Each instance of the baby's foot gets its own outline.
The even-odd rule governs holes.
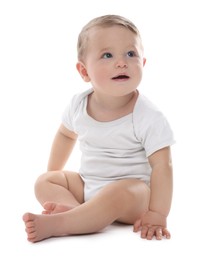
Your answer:
[[[31,213],[25,213],[23,217],[23,221],[25,222],[27,237],[28,241],[33,242],[41,241],[41,240],[54,236],[53,232],[53,227],[55,226],[53,222],[53,219],[51,219],[51,216],[40,215],[36,215]]]
[[[74,206],[61,204],[52,202],[47,202],[45,203],[44,203],[43,207],[45,210],[41,213],[44,214],[54,214],[58,213],[65,212],[74,208]]]

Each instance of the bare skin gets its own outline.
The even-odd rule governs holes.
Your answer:
[[[35,187],[35,192],[38,199],[44,208],[43,214],[38,215],[30,213],[25,213],[23,219],[25,223],[27,235],[27,239],[32,242],[36,242],[50,237],[63,236],[74,234],[85,234],[99,231],[115,221],[117,221],[128,224],[134,224],[134,232],[141,230],[141,238],[152,239],[154,235],[159,240],[164,236],[170,239],[170,234],[166,228],[165,217],[160,218],[158,213],[151,212],[152,218],[156,215],[155,223],[159,222],[159,225],[150,226],[146,225],[141,229],[141,222],[147,218],[150,195],[150,191],[147,185],[141,181],[130,179],[118,181],[108,185],[99,192],[95,197],[84,203],[83,200],[83,183],[78,174],[69,172],[49,172],[40,176],[37,181]],[[50,200],[54,196],[54,203]],[[41,196],[41,186],[43,191]]]
[[[116,221],[127,224],[134,224],[134,232],[141,231],[141,237],[151,240],[154,237],[159,240],[164,236],[170,239],[170,232],[166,229],[167,225],[166,221],[170,210],[172,197],[172,165],[170,147],[168,146],[156,151],[147,158],[151,169],[150,184],[150,188],[142,181],[135,179],[123,179],[108,184],[89,200],[85,202],[83,192],[84,188],[84,184],[78,173],[65,172],[63,170],[74,146],[77,138],[77,134],[69,130],[62,124],[58,130],[52,145],[48,166],[48,172],[40,176],[35,185],[35,194],[37,199],[44,208],[43,214],[39,215],[28,213],[23,214],[23,221],[25,222],[27,237],[29,241],[36,242],[50,237],[72,235],[70,234],[85,234],[97,232]],[[88,97],[87,112],[94,119],[101,122],[107,122],[112,121],[127,115],[132,112],[138,96],[137,88],[142,80],[142,73],[146,60],[143,55],[140,37],[125,27],[116,25],[112,26],[104,28],[99,27],[93,28],[89,31],[90,35],[87,45],[89,52],[86,52],[83,59],[77,63],[77,69],[84,81],[92,84],[94,91]]]
[[[58,236],[62,236],[74,234],[84,234],[97,232],[117,220],[123,223],[129,224],[133,224],[143,213],[147,211],[149,200],[150,191],[146,184],[140,181],[134,180],[123,180],[108,185],[99,192],[95,197],[84,203],[77,206],[71,207],[72,203],[63,204],[55,202],[47,202],[43,204],[45,214],[38,215],[30,213],[25,213],[23,217],[26,227],[27,236],[29,241],[36,242],[51,237]],[[132,207],[128,207],[130,203]],[[66,205],[70,204],[70,206]]]

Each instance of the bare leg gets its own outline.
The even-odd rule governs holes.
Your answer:
[[[42,214],[54,214],[63,212],[73,209],[75,206],[63,204],[61,204],[53,202],[45,202],[43,205],[44,211],[43,209]]]
[[[79,175],[79,174],[71,172],[61,171],[53,172],[48,172],[40,176],[37,180],[35,184],[35,194],[38,200],[45,209],[43,212],[45,214],[49,214],[56,213],[69,210],[83,203],[83,187],[84,185],[82,180]],[[58,207],[54,205],[54,207],[50,206],[48,202],[54,202],[59,203]]]
[[[48,215],[37,215],[30,213],[24,214],[23,219],[25,223],[28,240],[32,242],[36,242],[54,236],[61,236],[75,234],[84,234],[97,232],[117,220],[124,223],[133,224],[137,218],[139,218],[148,208],[149,198],[150,192],[148,187],[143,182],[136,180],[122,180],[108,185],[104,188],[94,197],[85,203],[78,206],[66,212]]]

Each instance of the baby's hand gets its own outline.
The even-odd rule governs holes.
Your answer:
[[[148,211],[139,219],[134,223],[134,232],[142,231],[141,232],[141,238],[147,238],[145,239],[150,240],[154,237],[158,240],[160,240],[164,237],[166,237],[168,240],[170,237],[170,233],[166,228],[166,217],[156,212],[150,211]]]

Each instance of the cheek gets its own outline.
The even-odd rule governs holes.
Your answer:
[[[105,67],[103,67],[101,68],[96,72],[98,75],[98,77],[104,79],[102,78],[107,78],[109,74],[108,68],[107,70]]]
[[[143,72],[143,64],[139,63],[138,63],[134,65],[134,71],[135,71],[137,76],[140,77],[138,76],[142,76]]]
[[[106,78],[110,79],[109,78],[108,74],[109,76],[108,70],[103,67],[99,67],[101,68],[95,68],[92,72],[92,76],[91,76],[94,82],[95,80],[96,84],[98,81],[98,83],[102,83],[108,79]]]

